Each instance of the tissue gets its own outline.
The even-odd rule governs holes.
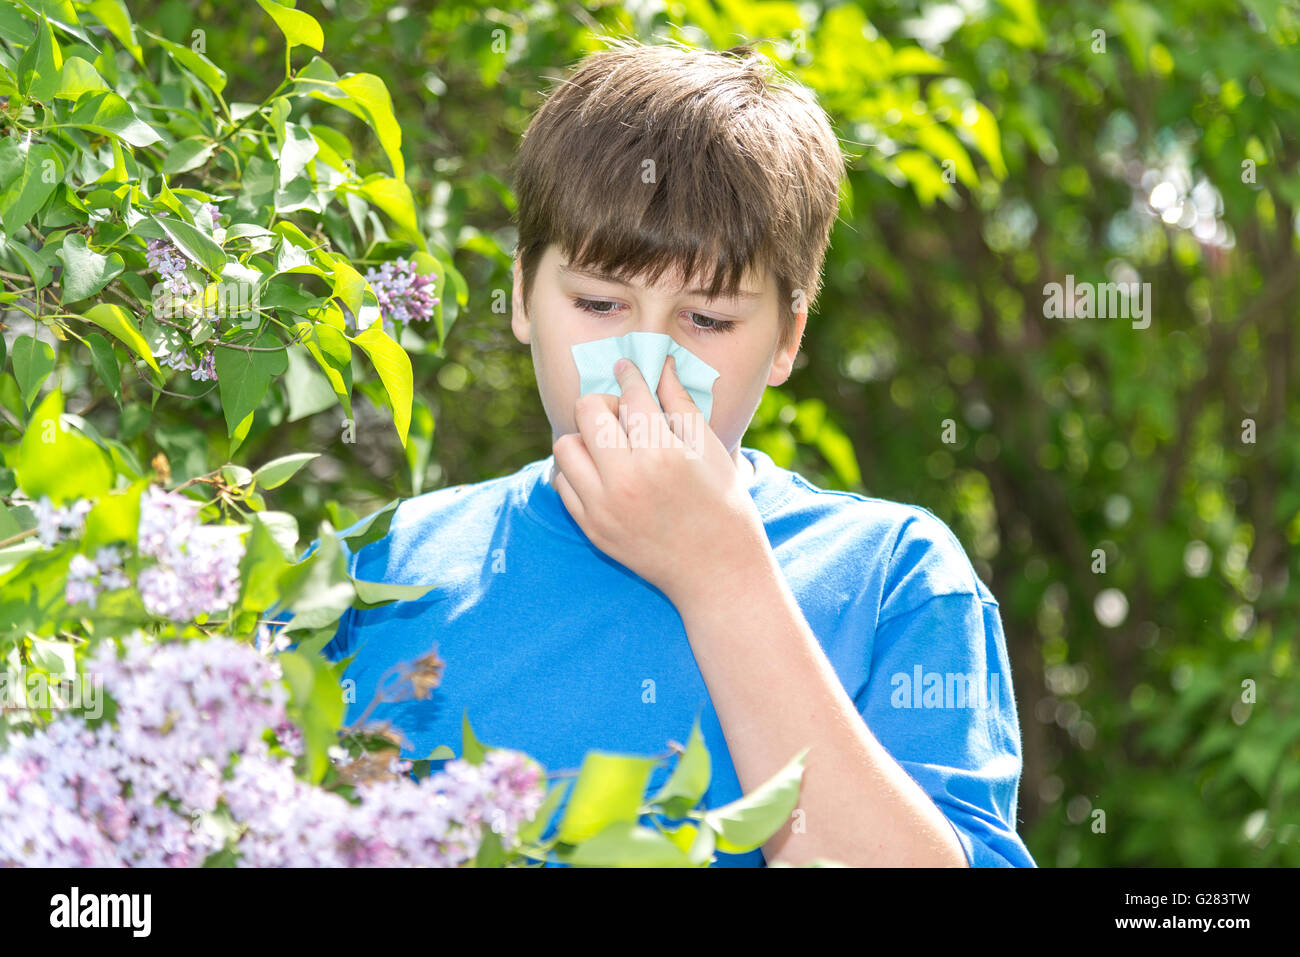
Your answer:
[[[707,421],[710,415],[713,401],[712,388],[720,373],[666,334],[633,332],[622,336],[605,338],[574,345],[571,349],[580,377],[580,395],[591,393],[621,395],[621,390],[613,370],[614,363],[621,357],[631,360],[640,371],[662,412],[656,390],[668,355],[674,356],[677,376]]]

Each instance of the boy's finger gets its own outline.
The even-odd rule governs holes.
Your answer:
[[[619,397],[604,393],[590,393],[580,397],[575,404],[574,418],[587,454],[598,474],[602,474],[615,458],[628,453],[628,442],[618,415]],[[612,422],[605,418],[607,414],[612,418]]]
[[[676,375],[676,357],[669,356],[660,379],[658,393],[664,412],[678,439],[684,441],[684,433],[688,427],[688,421],[693,427],[701,424],[691,416],[704,416]]]
[[[625,358],[615,365],[615,375],[622,391],[622,400],[629,410],[659,412],[658,407],[640,370],[631,360]]]
[[[585,510],[580,497],[572,487],[567,478],[557,467],[557,474],[553,484],[563,503],[576,523],[585,529]]]
[[[583,441],[578,434],[568,433],[557,438],[553,444],[553,452],[557,474],[555,484],[558,492],[563,484],[572,494],[578,507],[575,512],[574,503],[564,502],[577,521],[580,514],[586,515],[584,501],[592,501],[600,483],[598,469]]]

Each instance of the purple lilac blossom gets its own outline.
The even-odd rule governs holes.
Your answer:
[[[42,496],[32,507],[37,520],[38,537],[45,546],[52,546],[67,538],[79,536],[84,526],[85,516],[94,505],[90,499],[80,499],[62,508],[54,506],[48,496]]]
[[[101,546],[93,561],[81,554],[74,555],[70,562],[65,592],[65,600],[70,604],[85,600],[93,609],[100,592],[129,587],[130,579],[122,570],[122,556],[117,546]]]
[[[159,563],[142,570],[138,577],[138,587],[146,609],[153,615],[174,620],[189,620],[203,613],[215,613],[227,609],[237,600],[240,589],[239,564],[245,550],[237,531],[221,526],[201,526],[196,519],[199,504],[182,495],[150,486],[141,497],[141,511],[138,532],[138,548],[141,555],[157,559]]]
[[[501,834],[503,845],[512,846],[521,825],[536,815],[545,791],[540,767],[521,753],[494,748],[479,766],[456,760],[422,784],[404,776],[358,786],[356,803],[296,778],[293,759],[271,754],[264,740],[264,730],[292,728],[285,711],[287,697],[278,661],[246,643],[224,638],[160,643],[137,632],[120,642],[104,639],[86,660],[85,674],[99,676],[116,705],[116,728],[105,722],[92,729],[79,716],[61,716],[29,736],[13,732],[0,755],[0,866],[197,866],[221,848],[221,837],[199,824],[205,814],[224,809],[237,825],[237,862],[242,866],[464,866],[476,856],[485,824]]]
[[[178,371],[187,371],[195,369],[195,365],[184,348],[180,348],[166,354],[161,359],[162,364]]]
[[[398,334],[395,323],[409,324],[414,321],[429,321],[432,317],[434,308],[441,300],[434,295],[436,273],[421,274],[417,272],[415,262],[399,257],[394,261],[383,263],[379,269],[369,268],[365,277],[375,292],[378,299],[384,330],[395,339]]]
[[[214,381],[218,378],[215,363],[215,352],[211,347],[205,350],[198,367],[191,372],[191,378],[200,381]]]
[[[175,245],[164,239],[149,239],[146,244],[146,259],[148,268],[155,271],[162,279],[166,287],[173,296],[185,298],[193,294],[194,288],[184,273],[187,262]]]

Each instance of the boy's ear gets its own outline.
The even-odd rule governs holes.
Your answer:
[[[522,264],[516,255],[513,266],[512,301],[512,315],[511,322],[512,330],[520,343],[526,345],[530,343],[530,330],[523,300]]]
[[[791,374],[794,360],[797,355],[806,323],[807,313],[805,308],[796,315],[796,322],[793,337],[790,345],[777,351],[774,357],[768,382],[768,386],[779,386],[785,383]]]

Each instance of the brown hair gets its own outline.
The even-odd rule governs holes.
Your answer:
[[[610,48],[589,55],[558,85],[532,119],[512,166],[524,302],[529,301],[537,266],[546,247],[553,242],[571,258],[573,266],[654,283],[667,268],[677,266],[688,283],[714,265],[705,286],[711,296],[735,293],[747,268],[766,268],[775,275],[781,303],[791,303],[797,289],[810,312],[818,295],[825,252],[837,213],[845,160],[830,122],[810,90],[777,72],[769,59],[746,44],[724,52],[696,50],[675,42],[653,45],[610,39]],[[796,309],[781,309],[781,348],[793,343]]]

